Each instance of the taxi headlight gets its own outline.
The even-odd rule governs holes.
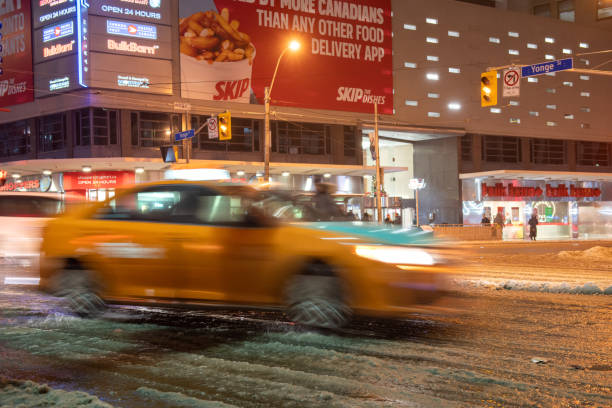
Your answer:
[[[434,265],[435,261],[433,257],[426,251],[420,248],[398,247],[385,246],[367,245],[359,245],[355,247],[355,253],[359,256],[369,259],[381,262],[393,264],[416,265]]]

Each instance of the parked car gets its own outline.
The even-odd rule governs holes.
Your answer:
[[[0,222],[2,226],[0,230],[0,258],[5,262],[29,262],[38,257],[41,243],[42,230],[47,221],[61,213],[63,208],[62,198],[59,194],[49,193],[23,192],[0,192]]]
[[[334,328],[344,324],[354,315],[402,317],[417,311],[430,310],[443,293],[445,266],[425,247],[384,245],[374,239],[286,222],[270,216],[262,208],[261,201],[273,199],[248,186],[176,181],[139,185],[103,202],[87,206],[49,222],[43,237],[40,268],[40,289],[67,297],[77,315],[94,316],[103,310],[105,303],[171,305],[228,305],[244,307],[284,308],[293,321],[307,325]]]

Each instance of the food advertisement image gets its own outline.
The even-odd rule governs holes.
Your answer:
[[[183,98],[259,104],[264,104],[264,87],[270,86],[277,62],[282,54],[271,95],[271,105],[368,113],[373,113],[376,102],[380,113],[393,114],[392,38],[390,0],[213,0],[179,0],[179,29],[181,76],[181,94]],[[298,41],[301,47],[297,50],[287,49],[291,41]]]

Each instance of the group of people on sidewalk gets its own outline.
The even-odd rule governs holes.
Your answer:
[[[539,222],[538,219],[537,213],[535,209],[528,221],[529,229],[529,234],[530,240],[535,241],[537,236],[537,226]],[[503,230],[504,224],[504,219],[502,215],[498,212],[495,217],[493,221],[495,228],[499,230]],[[484,226],[491,226],[491,222],[489,218],[485,212],[480,223]]]

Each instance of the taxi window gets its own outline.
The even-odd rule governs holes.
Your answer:
[[[208,224],[237,224],[245,222],[249,207],[251,206],[252,200],[245,197],[234,195],[200,195],[198,198],[198,207],[196,217],[200,222]]]
[[[94,217],[100,219],[165,222],[172,223],[195,222],[195,215],[197,208],[197,197],[202,190],[191,186],[162,186],[155,188],[149,189],[117,197],[109,201],[107,205],[99,210]]]

